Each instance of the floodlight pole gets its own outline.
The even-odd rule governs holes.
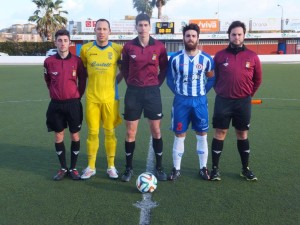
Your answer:
[[[281,32],[283,32],[284,19],[283,12],[283,6],[279,4],[276,6],[281,7]]]

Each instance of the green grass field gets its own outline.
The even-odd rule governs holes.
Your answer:
[[[300,141],[298,130],[300,126],[300,100],[299,77],[300,65],[295,64],[283,65],[269,65],[263,64],[264,77],[262,86],[255,97],[263,99],[263,105],[253,105],[252,123],[249,136],[251,148],[250,166],[258,178],[258,182],[248,182],[239,177],[241,164],[237,150],[233,129],[231,129],[225,143],[220,165],[223,180],[219,182],[205,182],[198,177],[198,157],[195,150],[196,142],[194,133],[190,131],[186,140],[186,149],[182,164],[182,177],[176,182],[160,182],[157,189],[152,195],[152,200],[158,203],[158,207],[151,210],[151,225],[192,225],[199,224],[222,225],[300,225],[300,181],[298,177],[300,153],[299,149]],[[127,183],[109,180],[106,175],[106,162],[102,138],[97,160],[97,175],[88,181],[73,181],[67,178],[60,182],[51,181],[59,166],[54,149],[54,134],[47,132],[45,124],[45,113],[49,100],[48,93],[43,78],[43,70],[41,66],[0,66],[0,175],[1,179],[0,190],[0,225],[130,225],[139,224],[140,210],[133,205],[143,197],[135,187],[135,179]],[[169,130],[172,95],[164,83],[162,90],[165,117],[162,122],[162,130],[164,141],[164,166],[168,174],[172,167],[172,155],[173,133]],[[147,121],[142,120],[139,127],[134,160],[134,170],[136,175],[145,171],[150,134]],[[124,144],[125,128],[123,123],[117,130],[118,144],[116,166],[121,173],[124,168]],[[87,166],[86,149],[86,125],[84,124],[81,134],[82,146],[77,166],[80,171]],[[210,113],[212,111],[214,100],[214,91],[209,92]],[[120,84],[120,95],[124,97],[125,83]],[[67,134],[66,142],[68,160],[69,162],[69,138]],[[212,129],[209,133],[209,149],[211,144]],[[211,166],[211,159],[209,154],[209,169]],[[120,110],[123,112],[123,101]]]

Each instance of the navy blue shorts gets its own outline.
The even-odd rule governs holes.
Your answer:
[[[176,95],[173,102],[172,113],[172,130],[178,134],[186,132],[190,123],[192,124],[192,129],[198,132],[207,132],[209,127],[208,109],[208,105],[206,96],[194,97],[188,97]]]
[[[140,119],[143,111],[144,113],[144,117],[145,117],[151,120],[158,120],[163,117],[162,110],[162,106],[160,90],[159,86],[145,87],[136,87],[128,86],[125,96],[124,103],[125,107],[124,114],[124,119],[128,121],[134,121]]]
[[[57,100],[52,100],[49,104],[48,109],[46,115],[47,121],[46,119],[46,124],[49,132],[53,131],[56,132],[60,132],[62,131],[69,126],[69,131],[72,133],[76,133],[80,131],[82,123],[83,117],[83,113],[81,101],[78,99],[72,99],[70,100],[61,101]]]
[[[231,119],[232,121],[232,126],[241,131],[249,130],[250,125],[251,111],[251,98],[250,96],[245,98],[236,99],[232,99],[224,98],[216,95],[214,107],[213,122],[213,128],[224,129],[228,129],[230,125]]]

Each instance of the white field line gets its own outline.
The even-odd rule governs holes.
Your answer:
[[[11,103],[24,103],[37,102],[50,101],[50,99],[40,99],[32,100],[28,100],[24,99],[26,100],[14,100],[0,101],[0,104]]]
[[[28,100],[24,99],[26,100],[12,100],[0,101],[0,104],[11,103],[24,103],[37,102],[50,101],[50,99],[34,99]],[[261,98],[258,97],[253,99],[257,99],[265,100],[280,101],[300,101],[300,99],[281,98],[271,98],[265,97],[267,98],[262,98]],[[166,97],[162,97],[162,99],[172,99],[175,97],[173,96],[164,96]],[[209,97],[209,99],[214,99],[214,97]],[[122,99],[125,97],[120,97],[120,99]],[[84,100],[83,98],[82,101]]]
[[[142,201],[136,201],[138,202],[132,205],[136,206],[136,207],[141,209],[139,225],[150,225],[151,223],[151,209],[157,207],[158,205],[158,203],[157,202],[153,202],[151,198],[152,198],[152,194],[150,193],[145,193],[144,195],[143,193],[143,197]],[[150,172],[153,173],[154,169],[154,158],[155,158],[153,149],[152,144],[152,137],[150,137],[149,147],[148,152],[146,168],[146,172]]]

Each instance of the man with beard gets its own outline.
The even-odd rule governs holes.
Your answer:
[[[167,78],[167,83],[169,87],[175,95],[172,110],[172,129],[175,134],[173,146],[173,164],[174,166],[169,176],[169,180],[177,180],[181,174],[180,175],[181,162],[184,151],[184,142],[189,124],[192,123],[192,129],[195,130],[197,142],[196,151],[199,158],[199,174],[202,179],[206,180],[210,179],[208,170],[207,169],[208,147],[207,140],[207,132],[209,127],[208,116],[208,103],[206,93],[210,90],[214,83],[214,63],[210,55],[202,51],[198,50],[198,43],[200,30],[197,24],[188,24],[183,29],[183,38],[185,49],[174,54],[169,60]]]
[[[235,127],[235,131],[237,140],[237,147],[241,158],[242,166],[241,176],[248,180],[257,180],[257,178],[249,168],[248,166],[250,150],[248,138],[248,132],[250,124],[251,110],[251,99],[258,89],[262,81],[262,71],[260,61],[256,53],[246,48],[244,44],[244,41],[246,30],[245,24],[239,21],[234,21],[229,27],[228,32],[230,44],[227,48],[217,53],[214,58],[215,66],[216,83],[214,87],[216,94],[213,119],[213,126],[215,129],[214,137],[212,141],[212,163],[211,180],[221,180],[220,174],[218,169],[220,156],[223,149],[223,144],[231,121],[232,119],[232,126]]]

